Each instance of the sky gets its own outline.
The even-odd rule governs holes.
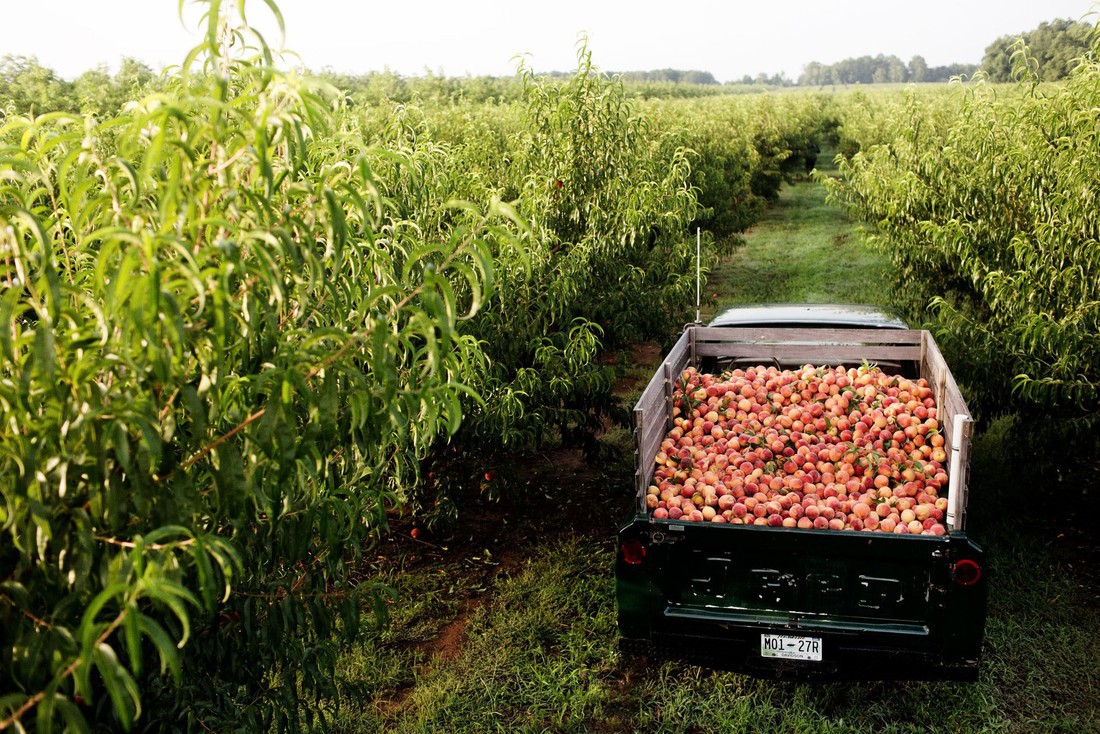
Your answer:
[[[389,70],[405,76],[439,73],[449,76],[513,76],[518,55],[525,54],[534,71],[567,71],[576,68],[576,43],[586,33],[594,64],[605,72],[671,69],[710,71],[722,83],[762,72],[797,79],[808,62],[830,63],[865,55],[895,55],[906,61],[921,54],[930,66],[980,62],[986,47],[999,36],[1019,34],[1058,17],[1097,22],[1095,0],[731,0],[720,2],[569,0],[540,2],[388,0],[275,0],[286,23],[285,49],[296,53],[305,67],[352,73]],[[177,0],[1,0],[0,55],[33,56],[67,80],[103,63],[114,73],[123,57],[136,57],[156,69],[181,62],[200,37],[197,26],[202,6],[187,0],[182,23]],[[249,18],[278,47],[279,38],[264,0],[245,0]]]

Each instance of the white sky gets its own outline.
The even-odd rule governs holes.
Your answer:
[[[276,0],[287,24],[286,48],[298,53],[307,67],[356,73],[387,69],[405,75],[422,75],[426,70],[451,76],[515,74],[515,55],[528,54],[535,71],[575,69],[575,46],[580,32],[586,32],[595,65],[608,72],[667,68],[708,70],[720,81],[736,80],[747,74],[784,72],[795,80],[809,61],[828,63],[862,55],[893,54],[906,61],[920,53],[931,66],[953,63],[980,63],[985,47],[999,36],[1023,32],[1055,18],[1081,19],[1098,8],[1092,0],[737,0],[699,2],[578,0],[532,1],[471,0],[435,2],[416,0]],[[103,62],[115,71],[122,56],[134,56],[155,68],[180,63],[199,37],[193,0],[188,0],[187,27],[180,23],[177,0],[0,0],[0,54],[33,56],[68,80]],[[271,17],[262,0],[246,0],[250,15],[258,20]]]

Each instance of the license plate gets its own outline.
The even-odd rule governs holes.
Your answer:
[[[817,661],[822,661],[822,638],[769,634],[761,634],[761,656],[767,658],[778,658]]]

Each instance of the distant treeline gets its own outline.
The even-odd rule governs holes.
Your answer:
[[[907,64],[893,54],[844,59],[834,64],[808,63],[796,81],[783,74],[747,76],[722,84],[709,71],[666,69],[615,73],[624,81],[628,95],[641,98],[680,98],[755,91],[777,87],[919,82],[943,82],[960,75],[971,76],[979,69],[978,65],[961,63],[930,67],[922,56],[913,56]],[[99,65],[69,82],[31,57],[6,55],[0,58],[0,118],[11,113],[60,111],[114,114],[128,101],[156,89],[160,78],[149,66],[133,58],[124,58],[116,75],[109,74],[106,65]],[[508,102],[520,99],[522,88],[514,77],[450,77],[429,72],[422,76],[408,77],[389,71],[347,74],[326,69],[313,73],[346,92],[352,103],[372,103],[380,101],[410,102],[415,99],[438,102]],[[1069,20],[1053,20],[1020,35],[999,37],[987,47],[980,67],[994,83],[1008,81],[1027,70],[1042,82],[1064,79],[1088,49],[1090,37],[1097,29],[1085,23]],[[569,78],[569,74],[549,72],[539,76]]]
[[[123,58],[117,74],[109,75],[106,65],[100,65],[84,73],[73,81],[64,80],[53,70],[40,64],[35,57],[5,55],[0,60],[0,116],[7,110],[39,114],[52,111],[106,113],[115,113],[141,89],[152,83],[156,78],[154,71],[147,65],[133,58]]]
[[[1085,23],[1064,19],[1060,19],[1047,23],[1042,23],[1037,29],[1015,36],[1002,36],[987,47],[981,66],[991,81],[1006,82],[1014,79],[1017,62],[1026,63],[1041,81],[1057,81],[1065,78],[1089,49],[1090,39],[1096,28]],[[1028,48],[1027,60],[1019,53],[1024,45]]]
[[[914,56],[907,65],[895,55],[885,56],[881,54],[875,56],[866,56],[846,59],[831,65],[826,65],[815,62],[808,63],[798,81],[799,86],[814,86],[860,84],[921,82],[945,82],[956,76],[973,74],[979,68],[974,64],[954,64],[930,67],[921,55]]]
[[[650,82],[666,82],[699,85],[719,85],[718,81],[711,72],[692,70],[660,69],[662,70],[621,72],[617,74],[627,81]]]
[[[860,84],[914,82],[934,82],[947,81],[956,76],[970,76],[981,67],[991,82],[1007,82],[1013,79],[1017,68],[1023,71],[1025,65],[1042,81],[1057,81],[1066,77],[1088,50],[1090,37],[1095,28],[1083,22],[1061,19],[1043,23],[1036,29],[1021,34],[1000,37],[987,47],[980,67],[973,64],[954,64],[930,67],[922,56],[914,56],[907,65],[896,56],[867,56],[846,59],[830,66],[814,62],[807,65],[798,80],[799,86],[820,86],[836,84]],[[1026,57],[1021,53],[1025,45],[1028,52]]]

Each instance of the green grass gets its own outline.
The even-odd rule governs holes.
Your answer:
[[[378,666],[380,696],[344,708],[339,732],[584,732],[588,731],[935,732],[1087,732],[1100,730],[1096,660],[1100,659],[1099,614],[1076,603],[1066,571],[1053,563],[1039,541],[1021,535],[1018,528],[1006,526],[985,531],[995,574],[981,680],[974,684],[940,683],[859,683],[797,684],[762,681],[738,675],[669,664],[644,667],[620,658],[616,651],[611,546],[599,539],[552,541],[514,574],[498,577],[486,602],[468,620],[465,645],[458,656],[449,660],[409,659],[417,668],[410,688],[392,688],[392,665]],[[393,700],[392,691],[401,691],[401,706],[378,705]],[[358,665],[360,674],[371,675],[370,665]],[[360,651],[369,660],[376,654]]]
[[[521,498],[467,508],[482,521],[522,525],[494,555],[464,547],[398,543],[378,573],[399,592],[391,626],[377,631],[343,659],[339,675],[347,691],[333,717],[336,731],[350,734],[373,732],[864,732],[868,733],[979,732],[1087,734],[1100,731],[1100,610],[1055,545],[1056,527],[1037,516],[1038,499],[1055,494],[1050,481],[1036,478],[1022,465],[1001,423],[980,435],[974,450],[970,531],[987,549],[991,579],[989,613],[980,678],[976,683],[832,682],[817,685],[774,682],[676,664],[647,664],[619,656],[615,624],[613,565],[615,522],[625,516],[632,469],[625,432],[609,433],[607,455],[620,458],[601,468],[598,479],[581,487],[567,478],[532,489],[555,497],[552,506],[533,509]],[[794,300],[851,301],[884,293],[884,259],[860,243],[852,225],[826,206],[817,183],[791,186],[746,244],[721,271],[723,302]],[[454,654],[433,653],[431,641],[460,629]],[[649,377],[651,366],[630,372],[638,381]]]
[[[710,274],[706,288],[708,294],[717,294],[704,316],[704,321],[721,307],[738,304],[780,302],[822,303],[827,302],[854,303],[890,306],[898,305],[894,288],[887,286],[892,280],[887,257],[863,241],[857,224],[836,208],[826,203],[824,186],[809,180],[784,187],[777,202],[768,208],[759,222],[744,235],[745,243]],[[829,176],[835,171],[831,152],[823,151],[819,159],[819,172]]]

